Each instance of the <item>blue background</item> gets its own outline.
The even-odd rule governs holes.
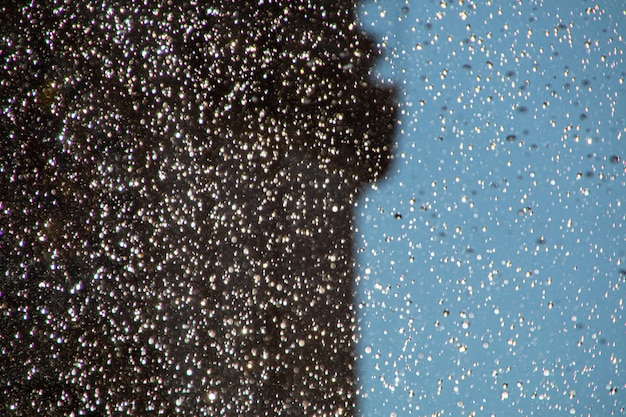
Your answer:
[[[391,82],[401,88],[401,117],[396,139],[395,161],[387,177],[364,192],[357,206],[356,232],[359,393],[361,413],[366,416],[547,416],[605,416],[626,414],[626,322],[624,312],[626,280],[626,200],[625,152],[626,120],[625,7],[622,1],[424,1],[415,2],[391,1],[367,2],[358,9],[363,26],[385,50],[375,75],[382,82]]]

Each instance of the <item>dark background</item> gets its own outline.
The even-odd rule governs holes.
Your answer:
[[[377,54],[371,41],[358,29],[353,2],[157,2],[147,5],[129,1],[114,5],[81,1],[63,4],[21,2],[1,5],[0,135],[0,415],[306,415],[353,415],[356,398],[355,388],[352,235],[352,205],[362,184],[379,176],[388,166],[395,116],[393,91],[374,85],[367,75]]]

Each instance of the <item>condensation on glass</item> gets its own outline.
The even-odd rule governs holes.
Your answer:
[[[353,304],[352,209],[359,187],[381,175],[388,164],[395,120],[393,91],[370,80],[369,70],[378,53],[358,25],[353,1],[219,1],[80,1],[2,3],[0,10],[0,415],[141,415],[322,416],[353,415],[356,401]]]
[[[400,124],[394,162],[386,179],[359,199],[357,251],[360,382],[363,415],[372,416],[591,415],[616,416],[626,413],[624,286],[626,277],[625,139],[626,115],[625,11],[623,2],[475,1],[389,1],[367,2],[359,12],[366,30],[374,32],[387,53],[377,72],[401,87]]]

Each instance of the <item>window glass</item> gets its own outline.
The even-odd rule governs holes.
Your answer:
[[[386,178],[365,192],[358,203],[356,240],[360,388],[361,410],[367,416],[438,415],[622,415],[626,408],[624,287],[626,278],[625,201],[626,66],[624,62],[626,13],[621,2],[461,1],[389,1],[368,2],[359,9],[364,28],[375,33],[385,51],[377,75],[401,87],[400,117],[394,163]]]
[[[0,416],[64,415],[291,416],[353,416],[355,407],[353,212],[357,191],[387,168],[395,123],[395,92],[369,77],[377,53],[372,40],[360,30],[352,0],[326,1],[107,1],[79,0],[64,4],[20,1],[0,6],[0,406]]]
[[[626,277],[624,232],[624,39],[625,11],[619,1],[561,3],[471,1],[371,2],[359,6],[360,28],[351,0],[167,2],[82,0],[64,4],[20,1],[0,9],[0,415],[353,415],[355,405],[366,416],[433,415],[623,415],[625,406],[623,285]],[[360,29],[375,36],[383,55],[375,72],[376,47]],[[393,126],[396,132],[393,165],[386,171]],[[392,84],[400,92],[396,124]]]

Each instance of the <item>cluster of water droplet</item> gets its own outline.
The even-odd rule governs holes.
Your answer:
[[[0,155],[0,412],[15,415],[49,414],[328,415],[350,414],[354,406],[352,334],[350,208],[360,183],[378,176],[386,166],[394,113],[390,91],[372,85],[367,74],[376,51],[355,24],[354,3],[345,0],[322,5],[306,2],[139,2],[80,1],[12,4],[1,9]]]

